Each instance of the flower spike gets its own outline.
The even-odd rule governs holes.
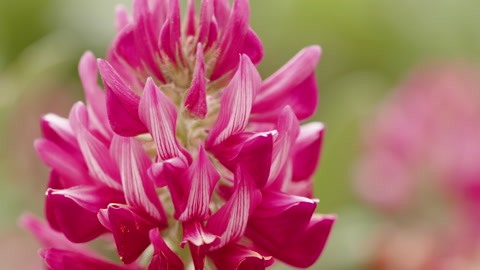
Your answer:
[[[299,124],[315,113],[318,97],[315,70],[321,51],[319,46],[307,47],[263,82],[256,66],[264,58],[263,44],[249,25],[250,9],[249,0],[133,0],[132,14],[122,7],[116,8],[115,23],[117,34],[108,49],[106,59],[98,59],[89,51],[82,56],[78,68],[86,99],[86,103],[77,102],[66,119],[50,113],[41,119],[42,138],[35,141],[34,145],[41,159],[51,170],[45,202],[46,223],[27,216],[20,222],[37,237],[44,246],[40,254],[49,269],[163,270],[170,269],[264,270],[278,260],[296,267],[309,267],[322,253],[335,219],[334,215],[319,215],[314,213],[319,200],[313,199],[312,178],[320,157],[324,128],[322,123]],[[119,264],[109,261],[82,244],[93,240],[115,249],[103,252],[110,257],[117,257]],[[99,72],[104,89],[96,82]]]

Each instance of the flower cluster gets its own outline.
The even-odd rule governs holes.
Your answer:
[[[40,253],[50,269],[183,269],[187,267],[198,269],[266,269],[275,259],[296,267],[310,267],[321,254],[335,219],[333,215],[314,214],[318,200],[312,198],[312,176],[319,160],[324,127],[321,123],[298,124],[316,112],[318,94],[314,70],[321,52],[318,46],[307,47],[263,82],[255,66],[263,58],[263,46],[249,25],[249,5],[247,0],[235,0],[230,8],[229,0],[202,0],[198,11],[194,0],[189,0],[182,25],[179,0],[134,0],[132,17],[121,6],[116,13],[117,35],[110,47],[106,60],[96,60],[92,53],[86,52],[80,61],[79,71],[87,103],[77,102],[66,119],[50,113],[41,119],[43,138],[35,141],[35,147],[41,159],[52,169],[46,195],[46,216],[48,225],[31,216],[25,216],[21,223],[39,238],[45,247]],[[99,237],[114,242],[122,265],[109,261],[83,244]],[[104,89],[96,83],[99,71]]]
[[[444,270],[459,269],[477,269],[480,265],[480,236],[478,228],[480,221],[479,209],[480,205],[480,167],[478,163],[480,156],[480,128],[478,124],[480,119],[480,70],[476,67],[464,64],[447,63],[433,66],[427,66],[417,70],[405,81],[381,107],[375,120],[368,129],[365,138],[366,151],[359,163],[357,178],[358,191],[363,198],[402,221],[402,225],[394,224],[388,225],[385,233],[380,236],[381,241],[377,256],[377,266],[371,269],[440,269]]]

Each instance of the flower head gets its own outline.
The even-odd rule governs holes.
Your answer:
[[[86,105],[80,102],[74,105],[68,120],[51,114],[41,119],[44,138],[36,141],[35,146],[41,158],[52,170],[46,201],[46,216],[51,230],[40,224],[35,226],[45,229],[32,231],[42,239],[48,234],[64,235],[60,244],[48,244],[41,254],[51,269],[66,269],[65,261],[79,260],[92,269],[182,269],[189,264],[196,269],[263,269],[274,263],[274,258],[296,267],[309,267],[320,256],[336,216],[314,214],[318,200],[311,198],[312,175],[319,159],[324,129],[322,123],[298,124],[315,112],[318,97],[314,71],[321,50],[316,46],[306,48],[274,74],[263,82],[255,66],[262,58],[263,51],[260,41],[248,25],[249,7],[247,0],[235,0],[231,9],[227,0],[201,0],[200,13],[196,15],[195,1],[189,1],[184,23],[181,28],[178,0],[164,1],[136,0],[131,19],[121,7],[117,11],[117,28],[119,32],[110,48],[107,60],[96,60],[91,53],[86,53],[80,61],[79,70],[86,97]],[[105,234],[111,234],[120,259],[126,266],[107,263],[99,255],[83,252],[62,243],[69,242],[84,243]],[[97,85],[97,66],[106,90]],[[190,255],[184,253],[185,246],[189,247]]]

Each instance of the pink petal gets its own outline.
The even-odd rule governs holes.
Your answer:
[[[40,242],[43,247],[48,248],[54,247],[77,252],[94,257],[97,255],[90,249],[87,246],[73,243],[66,238],[64,234],[53,229],[44,221],[40,219],[29,213],[25,213],[20,217],[19,222],[20,226],[24,228],[34,235],[36,239]]]
[[[200,22],[198,33],[198,43],[206,44],[211,41],[209,39],[210,34],[210,30],[212,22],[214,9],[213,2],[215,0],[203,0],[205,1],[201,1]]]
[[[123,266],[117,265],[95,258],[89,256],[83,253],[60,249],[54,248],[40,250],[39,254],[45,261],[49,269],[56,270],[121,270],[132,269]]]
[[[97,217],[100,223],[106,228],[110,231],[113,231],[112,226],[109,219],[109,212],[107,208],[103,209],[100,209],[97,215]]]
[[[196,55],[197,55],[194,73],[193,74],[193,78],[185,99],[185,106],[188,111],[194,116],[201,119],[204,119],[207,113],[206,91],[206,87],[205,66],[203,55],[202,44],[198,43],[197,48]]]
[[[186,243],[189,242],[195,246],[200,247],[198,246],[215,244],[219,242],[218,236],[212,234],[205,229],[200,221],[196,220],[192,220],[194,221],[182,222],[183,230],[183,238],[181,244],[182,249]]]
[[[316,46],[306,47],[275,73],[264,81],[253,106],[252,111],[252,121],[270,122],[275,121],[278,115],[285,105],[290,105],[299,120],[303,120],[314,114],[318,103],[318,90],[315,75],[315,68],[318,62],[321,51],[320,47]]]
[[[183,204],[185,209],[178,219],[183,222],[185,222],[193,218],[201,220],[207,220],[210,215],[210,210],[209,206],[211,197],[216,184],[220,178],[220,176],[210,161],[201,144],[197,158],[193,162],[186,173],[182,176],[183,182],[184,193],[189,195],[187,196],[183,196]]]
[[[150,229],[155,227],[150,220],[145,219],[139,215],[132,209],[125,205],[119,204],[110,204],[108,207],[108,214],[109,224],[110,224],[120,258],[125,264],[129,264],[135,261],[150,244],[149,233]]]
[[[168,16],[169,10],[168,8],[169,0],[160,0],[151,2],[150,1],[152,13],[150,24],[151,22],[153,29],[153,33],[156,33],[158,38],[158,33],[160,33],[162,25],[164,23]]]
[[[214,17],[213,17],[211,22],[210,25],[207,41],[205,46],[205,50],[209,49],[212,47],[215,42],[216,44],[219,34],[218,25]]]
[[[211,149],[210,152],[227,168],[232,171],[240,164],[254,180],[258,188],[263,188],[268,180],[272,159],[273,135],[272,133],[245,134],[247,133],[234,136],[230,136],[227,140]]]
[[[289,194],[300,196],[308,198],[312,198],[314,194],[313,193],[313,183],[312,179],[308,179],[308,180],[297,182],[291,182],[283,189],[282,190]]]
[[[188,0],[186,16],[185,21],[185,29],[184,33],[188,36],[195,36],[196,26],[196,16],[195,18],[196,13],[195,4],[195,0]]]
[[[109,63],[100,59],[98,61],[98,66],[100,71],[107,95],[107,108],[108,116],[112,129],[118,134],[124,136],[134,136],[148,131],[140,121],[138,113],[140,97],[135,94],[125,83],[122,79]]]
[[[310,222],[305,230],[298,239],[298,240],[285,247],[279,247],[273,243],[265,242],[263,243],[262,248],[269,254],[278,259],[292,266],[302,268],[307,268],[317,261],[325,246],[331,230],[336,218],[334,215],[321,215],[315,214],[310,221]]]
[[[184,265],[180,258],[168,247],[162,237],[158,228],[150,230],[149,235],[150,240],[153,246],[154,250],[153,256],[151,262],[148,267],[148,270],[162,270],[166,269],[177,270],[184,270]]]
[[[86,127],[87,124],[86,109],[83,104],[79,102],[80,103],[75,104],[70,113],[70,123],[77,135],[78,142],[91,176],[110,187],[117,190],[122,190],[118,168],[109,154],[108,149],[105,144],[100,141],[89,132]]]
[[[50,224],[60,229],[70,241],[77,243],[83,242],[87,242],[99,236],[107,231],[99,222],[97,218],[97,213],[101,208],[105,208],[110,202],[123,202],[123,194],[115,192],[106,188],[101,189],[90,187],[79,186],[61,190],[47,189],[46,207],[47,217]]]
[[[144,83],[146,77],[145,70],[136,70],[128,64],[130,61],[125,60],[120,56],[120,52],[116,51],[116,43],[117,39],[120,39],[120,33],[108,49],[107,52],[107,59],[110,64],[124,81],[131,89],[135,89],[137,91],[143,89]],[[131,31],[132,27],[131,25],[127,25],[123,31]],[[131,37],[126,37],[128,43],[128,40],[134,41],[133,32]],[[129,44],[127,44],[125,50],[128,51],[129,49]],[[108,104],[106,104],[107,108],[107,119],[108,117]],[[108,95],[107,91],[104,92]],[[135,48],[130,50],[135,50]],[[132,70],[135,70],[133,73]]]
[[[86,52],[82,57],[79,64],[79,72],[86,98],[88,114],[89,114],[89,129],[92,131],[98,132],[104,139],[109,140],[113,134],[109,124],[108,124],[105,93],[100,87],[97,82],[98,74],[95,56],[90,52]]]
[[[190,252],[195,270],[201,270],[205,269],[205,260],[207,252],[207,247],[202,245],[203,246],[196,246],[190,243],[189,242],[189,246]]]
[[[160,46],[162,49],[170,59],[170,62],[177,63],[177,59],[181,56],[181,46],[180,44],[181,32],[180,9],[179,0],[170,0],[168,10],[169,8],[168,18],[162,28],[160,36]]]
[[[217,244],[221,241],[217,236],[210,233],[204,229],[202,223],[198,221],[183,222],[183,238],[180,246],[183,248],[188,241],[190,251],[194,265],[196,270],[204,270],[204,265],[205,259],[209,246]]]
[[[262,199],[262,196],[251,176],[240,165],[235,172],[235,190],[230,198],[215,214],[211,216],[207,224],[207,229],[214,234],[221,237],[221,243],[213,248],[217,249],[220,248],[231,242],[235,242],[242,238],[244,234],[248,220],[250,216]]]
[[[54,143],[50,141],[43,139],[38,139],[34,141],[34,146],[41,160],[48,166],[52,168],[63,178],[67,180],[70,185],[76,185],[87,184],[91,183],[91,179],[88,173],[88,169],[86,165],[83,160],[80,160],[66,150],[61,148]]]
[[[301,126],[299,135],[292,150],[293,172],[293,181],[300,181],[310,179],[313,175],[318,164],[322,147],[323,135],[325,131],[325,125],[319,122],[313,122],[302,126]]]
[[[170,15],[168,19],[170,22],[170,47],[172,51],[172,52],[177,53],[181,56],[181,49],[180,45],[181,33],[181,26],[180,9],[180,5],[179,0],[170,0],[169,5],[169,15]]]
[[[256,34],[250,27],[245,37],[244,44],[241,53],[245,54],[251,59],[252,63],[256,65],[260,63],[263,58],[264,54],[264,50],[263,45],[260,39]]]
[[[175,157],[179,157],[186,161],[190,162],[190,157],[187,158],[184,153],[189,154],[186,150],[182,148],[176,138],[176,129],[177,111],[176,107],[173,103],[155,84],[151,78],[148,78],[144,91],[140,101],[139,115],[141,120],[147,127],[155,142],[157,149],[158,155],[161,160],[167,160]]]
[[[169,190],[172,202],[175,210],[174,214],[174,218],[178,219],[180,215],[186,207],[183,205],[184,197],[184,186],[182,185],[183,181],[182,181],[181,177],[187,169],[188,165],[184,161],[179,158],[172,158],[172,159],[165,161],[160,162],[153,164],[150,170],[151,178],[153,178],[158,187],[158,184],[167,185]]]
[[[222,29],[228,24],[228,21],[231,14],[231,12],[229,4],[229,0],[213,0],[214,12],[215,17]]]
[[[81,163],[83,162],[83,157],[80,150],[77,140],[68,120],[64,118],[58,116],[54,114],[47,114],[41,118],[41,128],[43,137],[48,140],[52,142],[60,148],[64,150]]]
[[[77,185],[75,184],[69,183],[63,180],[54,169],[50,173],[49,183],[48,181],[47,189],[66,189],[72,187]],[[59,224],[57,223],[54,209],[55,209],[54,201],[52,200],[48,200],[48,196],[45,202],[45,216],[51,227],[57,231],[61,231],[62,230]]]
[[[166,223],[167,219],[166,215],[155,190],[153,182],[147,177],[147,171],[152,164],[152,162],[150,158],[139,141],[133,138],[121,137],[116,135],[113,139],[110,150],[111,155],[115,158],[120,170],[123,187],[127,204],[142,211],[149,216],[155,219],[160,223]]]
[[[135,0],[133,3],[133,13],[135,25],[134,34],[134,39],[136,51],[135,53],[139,55],[144,65],[148,70],[144,71],[154,76],[161,82],[165,82],[165,80],[159,66],[158,60],[160,56],[158,45],[158,30],[156,26],[158,22],[162,23],[164,18],[156,17],[151,11],[147,0]]]
[[[119,32],[130,23],[128,12],[123,5],[118,5],[115,10],[115,27],[117,31],[118,32]]]
[[[272,257],[265,257],[256,252],[249,250],[243,246],[234,244],[230,244],[221,249],[214,251],[209,253],[209,257],[211,258],[215,265],[219,270],[262,270],[272,265],[274,261]]]
[[[238,69],[228,86],[223,90],[223,94],[221,98],[221,106],[219,115],[206,140],[206,147],[207,149],[224,141],[230,136],[238,134],[243,132],[247,126],[252,105],[256,93],[260,86],[261,80],[260,76],[254,65],[247,56],[243,55],[240,58],[240,64]]]
[[[248,31],[249,15],[249,5],[248,0],[235,0],[230,15],[228,22],[222,32],[222,37],[218,46],[220,53],[214,69],[210,78],[213,81],[219,79],[229,71],[236,68],[239,62],[238,54],[242,52],[244,41]],[[218,23],[221,23],[220,19]]]
[[[112,44],[110,51],[111,55],[108,60],[118,71],[122,76],[120,77],[125,78],[124,74],[128,72],[132,73],[132,68],[138,77],[145,78],[147,77],[147,75],[142,62],[141,54],[137,52],[136,42],[135,27],[132,25],[126,25],[117,35]],[[115,65],[115,60],[112,64],[112,57],[120,58],[119,64]],[[130,79],[126,81],[130,81],[132,76],[126,76]]]
[[[168,160],[155,163],[149,168],[148,173],[149,177],[154,181],[156,187],[163,187],[168,185],[167,179],[178,179],[186,170],[189,166],[181,159],[177,157]]]
[[[286,106],[282,111],[278,118],[277,123],[277,127],[278,135],[274,142],[273,151],[272,164],[269,177],[269,181],[273,181],[278,177],[282,170],[286,169],[286,162],[290,157],[291,149],[300,131],[300,127],[297,119],[293,111],[290,106]]]
[[[316,208],[317,202],[313,200],[302,197],[290,195],[285,193],[264,190],[262,193],[263,197],[262,203],[259,205],[251,217],[247,229],[246,235],[261,249],[266,242],[267,247],[271,245],[281,247],[286,247],[295,242],[301,237],[313,214]]]

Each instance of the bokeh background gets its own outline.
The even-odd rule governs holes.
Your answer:
[[[369,238],[380,216],[355,195],[352,181],[353,169],[359,154],[362,130],[368,123],[379,104],[413,68],[421,64],[438,61],[457,61],[480,62],[480,1],[476,0],[289,0],[251,0],[251,26],[261,38],[265,47],[265,57],[259,69],[264,79],[306,45],[319,44],[323,49],[323,55],[317,70],[320,92],[320,106],[315,119],[326,123],[327,129],[320,167],[316,176],[315,193],[320,200],[318,211],[322,213],[336,213],[339,217],[322,259],[311,269],[346,270],[368,269],[366,262],[369,250]],[[1,269],[32,269],[38,262],[36,251],[39,247],[29,235],[17,227],[16,220],[25,210],[43,216],[43,198],[49,170],[38,159],[33,149],[33,139],[40,137],[38,120],[42,115],[50,111],[66,117],[73,102],[83,98],[76,70],[78,60],[85,50],[92,50],[97,57],[104,57],[107,46],[114,35],[113,17],[115,4],[131,5],[127,0],[0,0],[0,255]]]

